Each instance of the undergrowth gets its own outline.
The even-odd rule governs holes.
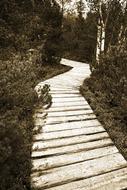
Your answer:
[[[112,52],[108,55],[102,58],[100,64],[96,70],[92,73],[91,77],[85,80],[84,83],[81,88],[81,92],[85,97],[90,104],[98,118],[108,132],[118,148],[125,157],[127,160],[127,57],[125,52],[119,52],[116,51]]]
[[[38,102],[38,98],[34,88],[38,82],[46,79],[69,70],[70,68],[60,65],[51,65],[40,63],[34,60],[33,61],[27,57],[22,58],[18,55],[8,60],[0,62],[0,115],[0,177],[0,190],[23,190],[30,189],[31,158],[31,149],[33,130],[34,124],[32,115],[35,107]],[[47,89],[46,87],[42,92],[42,97]],[[49,100],[45,100],[46,102]]]

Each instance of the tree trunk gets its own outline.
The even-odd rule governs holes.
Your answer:
[[[104,53],[105,49],[105,27],[102,26],[101,29],[101,52],[99,53]]]
[[[100,60],[100,56],[103,52],[104,54],[105,48],[105,33],[106,23],[105,25],[104,20],[102,12],[102,2],[103,1],[99,0],[98,5],[98,12],[99,16],[98,19],[97,34],[97,40],[96,55],[96,61],[98,65]]]
[[[105,48],[105,27],[101,25],[100,19],[100,17],[98,21],[97,32],[97,39],[96,54],[96,61],[98,65],[99,63],[100,56],[103,52],[104,54]]]
[[[96,61],[98,65],[99,63],[99,59],[101,51],[101,30],[100,19],[98,20],[97,31],[97,39],[96,52]]]

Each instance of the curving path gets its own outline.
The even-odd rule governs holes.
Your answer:
[[[62,64],[68,65],[74,68],[63,74],[56,76],[37,85],[36,89],[43,87],[44,84],[49,84],[51,88],[51,94],[53,98],[53,103],[51,107],[43,112],[42,108],[37,110],[35,118],[35,128],[40,127],[40,132],[35,135],[34,136],[32,152],[32,161],[33,165],[31,177],[31,183],[33,187],[43,190],[47,189],[52,190],[119,190],[127,187],[127,163],[116,147],[103,127],[96,118],[91,108],[85,99],[79,94],[79,88],[85,78],[89,76],[90,74],[89,66],[86,64],[63,59]],[[45,122],[43,116],[47,114]]]

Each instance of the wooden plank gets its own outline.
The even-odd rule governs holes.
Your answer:
[[[64,97],[62,98],[71,97],[81,97],[81,93],[80,95],[79,91],[76,91],[74,90],[70,92],[68,90],[66,91],[60,92],[62,91],[56,90],[58,91],[53,90],[55,91],[51,90],[50,89],[50,93],[53,98],[60,98]]]
[[[83,106],[88,105],[88,103],[84,101],[83,102],[81,101],[75,102],[77,101],[73,102],[65,102],[55,103],[57,102],[53,103],[52,102],[52,107],[59,107],[64,106],[62,107],[67,106]]]
[[[86,115],[84,114],[89,114],[93,113],[93,111],[89,109],[90,110],[79,110],[65,111],[64,110],[61,112],[50,112],[49,111],[48,116],[52,117],[63,116],[68,116],[81,115],[79,114],[84,115],[82,114]],[[38,116],[40,117],[39,113]],[[42,116],[44,115],[43,113]]]
[[[69,145],[73,145],[82,143],[94,141],[98,140],[105,139],[109,138],[109,135],[105,132],[103,133],[101,133],[89,135],[81,135],[67,138],[59,139],[45,140],[45,142],[42,138],[40,141],[34,141],[33,144],[33,150],[36,149],[43,149],[56,147],[60,147]]]
[[[93,111],[89,109],[90,110],[79,110],[65,111],[64,110],[60,112],[50,112],[46,111],[41,113],[38,113],[38,112],[34,114],[34,118],[43,118],[48,115],[48,117],[52,117],[67,116],[81,115],[85,114],[84,115],[88,114],[92,114],[93,112]]]
[[[43,171],[41,176],[37,176],[41,174],[37,173],[32,175],[32,180],[33,184],[40,188],[53,187],[51,186],[59,185],[65,183],[70,182],[84,178],[88,178],[93,176],[103,174],[107,172],[109,172],[113,170],[119,169],[122,167],[123,167],[127,166],[127,164],[125,160],[120,153],[116,153],[114,154],[92,160],[67,166],[64,166],[59,168],[55,168],[47,171],[47,174],[43,175]]]
[[[66,111],[77,110],[82,109],[86,110],[84,109],[91,109],[91,107],[87,104],[83,105],[79,105],[75,106],[74,105],[70,106],[72,105],[68,106],[62,105],[61,107],[59,106],[60,107],[55,107],[53,106],[48,109],[47,112],[51,112],[60,111],[64,111],[62,110]]]
[[[73,129],[61,131],[47,132],[48,133],[43,132],[43,131],[42,129],[42,133],[40,133],[34,136],[35,139],[39,140],[41,139],[46,140],[55,139],[69,137],[81,135],[87,135],[103,132],[105,132],[105,129],[101,126],[97,126],[99,127],[91,127],[87,128],[75,129],[75,130]]]
[[[60,98],[53,98],[52,101],[53,103],[64,102],[80,102],[81,100],[81,104],[82,103],[86,102],[84,98],[82,97],[64,97],[66,98],[62,97]]]
[[[80,93],[78,92],[73,91],[73,93],[71,92],[66,91],[62,92],[60,91],[54,92],[50,91],[51,96],[54,98],[63,98],[76,97],[82,97]]]
[[[113,154],[119,151],[118,150],[115,146],[108,146],[106,147],[105,147],[97,149],[86,151],[84,151],[76,153],[66,155],[66,154],[58,156],[51,157],[47,158],[40,159],[36,159],[32,161],[33,168],[31,169],[34,171],[46,170],[51,168],[63,166],[80,162],[88,160],[93,159],[100,157],[102,157],[106,155]]]
[[[50,190],[83,190],[119,190],[126,189],[127,185],[127,167],[113,171],[110,172],[105,174],[100,175],[86,179],[73,182],[63,185],[51,188],[47,188]]]
[[[49,155],[54,155],[65,154],[70,153],[79,152],[84,150],[85,151],[99,148],[111,145],[113,145],[113,143],[111,139],[101,139],[103,140],[99,140],[91,142],[84,143],[71,145],[67,146],[53,148],[45,149],[37,149],[32,151],[32,158],[41,157]]]
[[[46,132],[59,131],[74,129],[90,127],[94,127],[101,126],[100,122],[96,119],[91,120],[79,121],[75,122],[63,123],[51,125],[45,125],[43,128],[43,132]]]
[[[48,80],[44,82],[39,83],[36,87],[35,90],[38,90],[40,88],[44,88],[42,87],[46,84],[50,85],[50,89],[53,90],[65,91],[69,91],[72,92],[70,91],[74,92],[72,91],[79,92],[77,87],[69,86],[68,84],[68,87],[66,83],[63,85],[64,84],[60,85],[62,84],[58,81],[59,79],[56,81],[57,80],[54,81]]]
[[[94,119],[97,117],[93,114],[88,114],[90,115],[83,115],[69,116],[54,117],[47,117],[46,122],[46,124],[50,124],[61,123],[75,121],[80,121],[85,120]]]
[[[73,89],[71,88],[67,89],[69,88],[65,88],[59,87],[60,88],[52,87],[50,90],[51,94],[52,92],[57,93],[57,92],[60,93],[78,93],[79,95],[79,91],[78,88]]]

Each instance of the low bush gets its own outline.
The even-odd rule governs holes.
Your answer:
[[[25,60],[21,61],[17,59],[13,59],[6,61],[1,61],[0,68],[1,72],[0,87],[0,129],[0,161],[1,168],[0,175],[0,189],[4,190],[11,189],[13,190],[18,189],[27,189],[27,186],[29,186],[29,177],[31,164],[30,163],[30,157],[32,134],[33,122],[32,115],[34,106],[38,99],[36,94],[33,88],[34,84],[34,80],[37,78],[34,64],[30,62],[25,62]]]
[[[38,102],[38,98],[35,92],[34,88],[38,82],[53,76],[66,71],[70,68],[60,65],[50,65],[37,62],[30,59],[29,60],[27,56],[22,59],[19,55],[17,55],[11,59],[7,61],[1,61],[0,66],[0,72],[1,76],[0,81],[0,169],[0,190],[25,190],[30,188],[31,159],[31,149],[33,130],[34,124],[32,115],[35,107]],[[46,86],[42,91],[42,98],[44,93],[50,87]],[[47,101],[52,99],[48,96],[48,100],[44,100]]]
[[[104,125],[106,129],[109,133],[111,137],[114,141],[120,150],[124,155],[127,159],[127,148],[126,150],[127,142],[127,88],[127,53],[122,51],[113,50],[107,55],[102,58],[99,65],[95,71],[92,74],[90,78],[85,80],[83,86],[81,87],[81,91],[82,93],[86,98],[94,110],[99,119]]]
[[[119,52],[115,50],[116,51],[112,51],[107,55],[102,58],[100,63],[96,70],[92,75],[92,77],[94,81],[94,91],[100,91],[104,94],[105,98],[105,100],[109,106],[110,107],[119,108],[120,111],[118,116],[121,121],[122,122],[127,120],[126,115],[127,115],[125,111],[127,111],[127,53],[123,52]]]

